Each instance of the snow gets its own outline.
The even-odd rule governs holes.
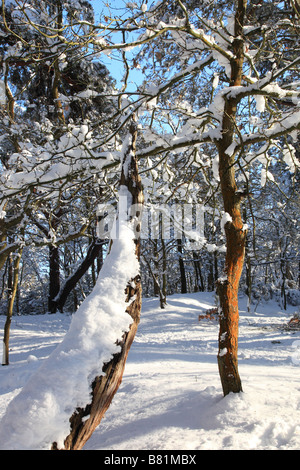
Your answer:
[[[219,154],[216,154],[212,161],[212,169],[214,178],[216,181],[220,181],[219,172]]]
[[[0,105],[5,105],[6,101],[6,95],[5,86],[5,82],[2,80],[0,80]]]
[[[262,187],[266,185],[267,180],[274,181],[274,177],[267,169],[263,168],[262,167],[261,174],[261,185]]]
[[[129,281],[139,273],[139,264],[135,255],[134,230],[125,222],[119,223],[119,237],[114,240],[110,254],[107,256],[94,290],[86,299],[72,318],[69,330],[61,343],[24,386],[15,399],[11,402],[1,423],[0,432],[1,449],[49,449],[55,440],[59,447],[63,447],[63,441],[69,433],[69,418],[77,407],[83,407],[90,402],[91,383],[95,377],[101,374],[102,366],[110,360],[112,355],[120,351],[120,347],[116,344],[130,327],[132,319],[126,311],[127,307],[125,289]],[[31,364],[36,353],[30,353],[26,361]]]
[[[265,97],[262,95],[255,95],[256,107],[257,111],[263,113],[265,110]]]
[[[213,89],[216,89],[219,83],[219,74],[215,73],[214,76],[212,86]]]
[[[239,368],[244,392],[223,397],[217,366],[218,339],[218,322],[214,320],[198,320],[198,314],[214,306],[214,292],[168,296],[168,304],[164,310],[160,310],[158,299],[143,299],[141,322],[134,342],[129,353],[122,384],[104,418],[83,450],[206,450],[298,450],[300,442],[300,406],[299,331],[289,331],[282,328],[296,311],[294,306],[283,312],[275,301],[260,303],[252,313],[247,313],[247,298],[240,298]],[[9,403],[13,403],[27,386],[38,371],[41,378],[44,364],[73,322],[72,317],[64,314],[34,315],[13,317],[11,336],[11,364],[1,369],[0,391],[1,395],[0,414],[4,414]],[[33,410],[33,414],[28,416],[29,422],[23,425],[19,415],[14,417],[20,440],[24,447],[31,439],[30,425],[35,413],[42,419],[41,410]],[[3,449],[8,439],[3,440],[5,436],[12,438],[11,410],[8,418],[1,422],[1,441]],[[67,382],[61,369],[55,372],[61,384],[62,402],[66,402],[68,392],[64,388]],[[47,415],[44,422],[36,421],[39,431],[44,433],[51,423],[51,415]],[[50,395],[45,394],[46,405],[54,405]],[[41,382],[35,381],[35,391],[41,390]],[[6,318],[0,316],[0,326],[2,330]],[[56,421],[56,429],[61,425]]]
[[[229,213],[225,212],[224,212],[221,219],[221,229],[223,234],[225,234],[225,225],[228,223],[232,222],[232,218]]]

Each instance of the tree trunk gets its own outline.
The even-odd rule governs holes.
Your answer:
[[[68,278],[52,302],[55,309],[57,308],[60,312],[63,312],[63,308],[68,297],[70,293],[74,288],[78,282],[87,271],[94,261],[98,256],[100,252],[102,247],[101,243],[94,240],[89,247],[86,256],[74,273],[70,276]]]
[[[216,283],[219,277],[218,262],[218,258],[217,251],[214,251],[214,284]]]
[[[280,262],[281,280],[281,297],[283,300],[282,299],[283,309],[286,310],[287,308],[287,298],[285,285],[286,283],[286,264],[285,260],[281,258]]]
[[[205,289],[204,282],[202,273],[201,269],[201,265],[199,259],[197,257],[201,255],[197,255],[193,250],[193,258],[195,273],[196,281],[195,290],[196,292],[200,290],[202,293]]]
[[[208,291],[214,291],[215,287],[214,272],[214,261],[213,254],[211,254],[209,258],[209,269],[207,281],[207,285]]]
[[[48,309],[50,313],[56,313],[57,309],[57,305],[54,299],[55,299],[58,294],[60,290],[60,276],[59,253],[59,248],[50,244],[49,249],[49,290],[48,305]]]
[[[186,292],[187,294],[187,283],[186,279],[184,263],[182,255],[182,240],[178,238],[177,243],[178,250],[179,256],[179,267],[180,271],[181,287],[181,293],[185,294]]]
[[[245,249],[246,269],[246,294],[248,298],[247,305],[247,311],[249,312],[251,311],[251,307],[252,287],[252,279],[251,260],[248,242],[246,238],[245,245]],[[245,223],[247,219],[247,215],[245,207],[243,213]]]
[[[166,297],[164,296],[159,283],[157,276],[153,271],[151,265],[151,264],[145,256],[143,256],[144,259],[148,267],[150,273],[152,277],[154,284],[154,285],[156,288],[157,296],[159,296],[160,302],[160,308],[164,309],[166,305]]]
[[[9,365],[9,346],[10,330],[11,320],[13,313],[13,308],[16,295],[17,291],[19,275],[19,270],[20,262],[22,254],[22,249],[16,255],[14,263],[10,262],[9,270],[8,291],[8,299],[7,314],[6,321],[4,329],[3,348],[3,352],[2,365]]]
[[[140,276],[136,276],[135,279],[129,280],[126,292],[128,302],[134,298],[126,310],[132,317],[132,324],[129,331],[123,335],[122,341],[119,344],[121,348],[121,352],[114,355],[111,361],[103,366],[102,372],[106,375],[97,376],[91,385],[92,391],[92,399],[90,404],[87,404],[85,408],[78,408],[74,414],[70,418],[71,431],[65,440],[65,450],[81,450],[85,444],[101,421],[121,383],[124,369],[128,354],[130,348],[135,336],[140,318],[142,291]],[[136,212],[133,216],[139,217],[143,201],[143,196],[141,182],[138,172],[137,162],[135,156],[135,150],[137,131],[135,122],[130,126],[130,131],[132,138],[132,142],[128,149],[123,162],[120,184],[126,186],[132,196],[132,203],[137,208]],[[136,256],[140,259],[140,240],[138,236],[135,241],[136,245]],[[136,233],[140,233],[140,221],[136,226]],[[55,441],[52,446],[52,449],[58,449]],[[129,169],[127,174],[124,169],[125,165]]]
[[[154,272],[152,278],[153,276],[154,288],[154,296],[159,296],[160,294],[161,289],[160,289],[158,272],[159,272],[158,250],[158,241],[156,238],[154,241]],[[151,269],[151,273],[152,275],[152,271]]]
[[[112,360],[103,367],[104,376],[96,377],[92,385],[92,399],[91,403],[87,405],[85,409],[78,409],[70,419],[71,427],[71,432],[65,441],[65,450],[81,450],[94,431],[101,421],[121,383],[128,353],[135,336],[139,322],[141,305],[141,286],[140,279],[135,279],[136,289],[128,288],[128,301],[132,296],[132,294],[136,296],[134,301],[126,311],[132,316],[133,322],[129,332],[125,334],[121,343],[121,353],[115,354]],[[56,447],[54,442],[53,448],[55,451]],[[86,415],[90,417],[85,420]]]
[[[165,308],[167,304],[166,297],[167,299],[167,272],[166,274],[167,268],[166,249],[165,242],[161,233],[162,256],[162,271],[163,269],[162,276],[162,286],[161,293],[162,291],[162,296],[160,299],[160,304],[161,310]]]
[[[247,305],[247,311],[250,312],[251,310],[252,290],[252,282],[251,263],[251,259],[249,255],[247,253],[246,260],[246,294],[248,298]],[[246,249],[247,251],[247,247],[246,245]]]
[[[220,320],[218,365],[224,396],[232,392],[236,393],[242,391],[242,386],[238,370],[238,325],[239,321],[238,300],[238,293],[239,283],[243,267],[244,259],[246,232],[243,228],[240,205],[243,194],[238,192],[235,180],[234,157],[227,154],[225,150],[232,144],[235,130],[235,119],[237,108],[237,102],[235,98],[226,98],[222,127],[222,138],[219,143],[219,171],[221,188],[225,212],[230,216],[231,220],[225,224],[225,230],[227,246],[225,264],[225,272],[226,278],[218,280],[217,287],[220,303]],[[235,18],[235,38],[233,42],[233,57],[231,61],[231,77],[230,86],[241,86],[243,69],[244,53],[243,26],[247,0],[238,0]]]

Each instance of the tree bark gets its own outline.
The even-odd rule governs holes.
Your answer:
[[[10,329],[11,321],[13,313],[13,308],[16,295],[17,291],[19,276],[19,269],[22,253],[22,249],[20,249],[15,258],[14,262],[10,261],[9,271],[8,290],[8,299],[7,314],[4,329],[3,348],[3,352],[2,365],[9,365],[9,347]]]
[[[120,344],[121,352],[114,355],[111,361],[103,366],[102,372],[104,375],[96,376],[91,385],[92,393],[92,398],[91,403],[87,404],[85,408],[78,408],[70,418],[70,426],[71,432],[66,438],[64,444],[64,450],[81,450],[101,421],[121,383],[126,362],[129,350],[134,339],[139,323],[141,307],[142,291],[140,275],[129,281],[126,290],[126,299],[128,302],[134,297],[130,304],[126,310],[132,318],[132,324],[129,331],[124,334]],[[136,213],[131,215],[131,217],[139,217],[143,201],[143,197],[141,180],[138,174],[138,168],[135,153],[137,132],[137,128],[134,121],[129,129],[132,137],[132,141],[124,158],[121,175],[120,184],[127,187],[132,197],[132,204],[135,205]],[[136,247],[136,256],[140,259],[140,240],[138,234],[135,241]],[[136,234],[140,232],[139,222],[136,226]],[[57,445],[54,441],[52,447],[53,451],[57,449]],[[124,170],[125,165],[128,171]]]
[[[238,300],[238,293],[239,283],[243,267],[245,250],[246,232],[243,228],[240,205],[243,195],[238,191],[235,179],[234,162],[234,156],[227,155],[226,151],[233,141],[235,129],[235,120],[238,102],[234,98],[225,99],[225,105],[222,126],[222,138],[219,143],[219,171],[221,188],[225,212],[230,215],[232,221],[225,223],[225,230],[227,246],[225,264],[225,271],[226,279],[217,281],[217,291],[220,303],[220,320],[218,365],[224,396],[232,392],[237,393],[242,391],[242,386],[238,370],[238,325],[239,321]],[[244,55],[243,26],[247,0],[238,0],[235,18],[235,38],[233,42],[233,57],[231,61],[231,75],[230,86],[241,86],[242,78]]]

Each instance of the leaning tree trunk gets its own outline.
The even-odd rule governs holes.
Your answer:
[[[57,308],[62,313],[66,301],[70,293],[75,287],[79,281],[87,271],[98,256],[102,248],[103,242],[101,241],[93,240],[93,241],[88,248],[86,256],[74,272],[66,281],[59,291],[55,298],[51,301],[56,311]]]
[[[238,370],[238,325],[239,321],[238,300],[238,293],[239,283],[243,267],[246,236],[241,215],[240,203],[244,194],[238,191],[235,180],[234,163],[234,155],[228,155],[226,151],[233,141],[236,125],[235,120],[238,103],[235,98],[225,98],[224,115],[222,125],[222,138],[219,143],[219,171],[221,188],[225,212],[230,216],[225,226],[226,242],[227,246],[225,264],[225,278],[217,281],[217,291],[220,303],[220,320],[218,365],[224,396],[232,392],[237,393],[242,391],[242,386]],[[231,86],[241,86],[243,69],[244,53],[243,26],[247,0],[238,0],[235,18],[235,38],[233,42],[233,57],[231,61]]]
[[[132,318],[132,323],[129,331],[123,335],[122,340],[118,343],[121,348],[121,352],[114,355],[110,362],[104,365],[100,375],[96,377],[91,385],[92,391],[92,396],[91,403],[87,404],[85,408],[78,408],[70,418],[70,426],[71,432],[66,438],[64,444],[64,450],[81,450],[94,431],[101,421],[121,383],[124,370],[129,350],[134,339],[136,333],[140,318],[142,291],[140,275],[129,281],[126,290],[126,300],[131,303],[126,310]],[[135,153],[137,130],[135,122],[130,126],[131,142],[124,157],[120,183],[121,186],[126,186],[132,197],[132,203],[136,209],[136,213],[130,216],[140,218],[140,213],[143,202],[143,197],[141,181],[138,172],[138,168]],[[140,254],[140,241],[138,235],[135,240],[136,248],[136,255],[139,260]],[[137,233],[141,230],[138,222],[135,228]],[[57,449],[57,444],[53,442],[52,449]]]

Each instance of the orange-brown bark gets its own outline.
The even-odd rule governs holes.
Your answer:
[[[219,171],[221,188],[225,212],[229,214],[232,220],[225,224],[226,241],[227,247],[225,265],[225,280],[218,280],[217,287],[220,304],[220,320],[218,365],[224,396],[229,393],[243,391],[238,371],[238,325],[239,321],[238,300],[238,289],[244,261],[246,232],[244,231],[240,207],[241,195],[238,191],[235,179],[234,156],[227,155],[226,151],[233,141],[235,130],[235,120],[238,103],[234,97],[225,100],[224,113],[222,125],[222,138],[219,143]],[[242,37],[243,33],[243,23],[246,7],[246,0],[239,0],[235,17],[235,38],[233,42],[233,57],[231,61],[231,75],[230,86],[240,86],[242,82],[242,73],[244,57],[244,45]]]

